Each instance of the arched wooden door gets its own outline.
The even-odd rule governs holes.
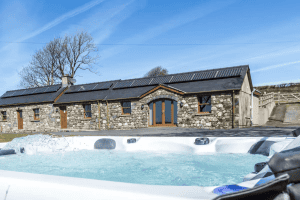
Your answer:
[[[177,122],[177,101],[172,100],[168,99],[160,99],[155,101],[154,101],[149,104],[149,126],[176,126]]]

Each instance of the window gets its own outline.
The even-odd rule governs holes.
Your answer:
[[[40,119],[39,116],[39,108],[35,108],[37,109],[33,109],[34,113],[34,120],[39,120]]]
[[[91,116],[91,104],[86,104],[88,105],[84,105],[84,118],[91,118],[92,114]]]
[[[2,118],[2,121],[6,121],[7,119],[6,111],[2,111],[1,113],[2,117],[1,115]]]
[[[211,96],[201,96],[199,97],[198,98],[198,113],[211,113]]]
[[[122,102],[122,115],[130,115],[131,113],[131,102]]]

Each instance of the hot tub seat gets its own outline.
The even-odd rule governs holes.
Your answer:
[[[291,149],[282,151],[274,154],[268,163],[269,167],[272,171],[276,177],[286,173],[289,174],[290,178],[289,182],[292,183],[296,183],[300,182],[300,147],[298,147]]]
[[[295,184],[287,187],[287,190],[291,198],[291,199],[295,200],[299,200],[300,198],[300,183],[296,184]]]

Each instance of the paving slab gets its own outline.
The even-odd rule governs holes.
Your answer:
[[[259,127],[228,129],[209,130],[205,129],[189,128],[181,128],[177,127],[167,128],[147,128],[127,130],[114,130],[92,131],[65,132],[51,132],[52,134],[57,135],[65,136],[69,135],[84,136],[129,136],[162,137],[293,137],[292,131],[300,127],[300,126],[278,127],[268,127]]]

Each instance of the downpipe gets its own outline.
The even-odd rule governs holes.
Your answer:
[[[253,94],[256,90],[257,89],[253,89],[253,91],[251,93],[251,107],[250,105],[251,113],[251,126],[253,126]]]

